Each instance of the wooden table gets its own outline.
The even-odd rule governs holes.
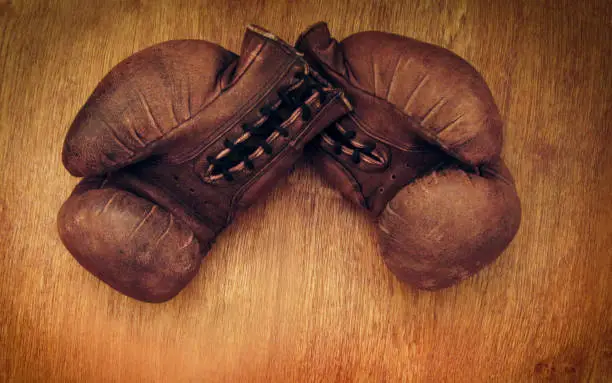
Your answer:
[[[358,1],[152,1],[0,0],[0,381],[264,381],[414,381],[431,382],[612,381],[612,4],[608,1],[394,1],[371,5]],[[207,39],[237,51],[247,22],[259,24],[292,42],[305,27],[323,18],[339,39],[357,31],[376,29],[399,33],[448,47],[474,64],[487,80],[507,122],[504,156],[517,181],[524,212],[521,230],[504,256],[477,276],[453,288],[434,293],[416,291],[399,284],[382,264],[372,222],[320,179],[306,160],[266,199],[259,202],[219,237],[196,280],[174,300],[162,305],[143,304],[116,293],[79,267],[60,242],[55,225],[57,211],[77,181],[62,168],[60,155],[63,138],[75,114],[100,79],[121,59],[151,44],[175,38]]]

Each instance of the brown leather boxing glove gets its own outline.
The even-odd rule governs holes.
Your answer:
[[[154,46],[135,54],[119,64],[103,79],[78,114],[67,135],[63,151],[63,162],[72,175],[85,177],[62,207],[58,220],[59,233],[66,247],[85,268],[122,293],[143,301],[160,302],[172,298],[193,278],[213,239],[232,219],[236,213],[261,197],[277,180],[288,172],[303,151],[303,146],[323,129],[348,111],[349,107],[341,93],[313,72],[294,48],[259,27],[249,27],[245,35],[240,57],[214,44],[204,41],[171,41]]]
[[[369,210],[378,221],[384,259],[388,267],[403,281],[424,289],[436,289],[449,286],[473,274],[500,255],[515,235],[520,222],[521,210],[513,179],[500,158],[503,123],[490,91],[479,73],[465,61],[448,50],[401,36],[378,32],[357,33],[339,43],[331,37],[326,24],[319,22],[299,37],[296,47],[315,68],[334,85],[343,89],[355,110],[324,131],[316,142],[315,162],[323,175],[348,198]]]

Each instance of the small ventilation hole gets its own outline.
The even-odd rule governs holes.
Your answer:
[[[392,180],[395,180],[397,178],[395,174],[392,174],[391,177]]]
[[[385,188],[381,187],[378,189],[379,193],[383,193],[384,191],[384,189]]]

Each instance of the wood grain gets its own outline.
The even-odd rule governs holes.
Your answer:
[[[383,1],[371,3],[345,0],[281,1],[152,1],[0,0],[0,349],[0,381],[326,381],[488,381],[612,381],[612,93],[612,4],[608,1]],[[515,176],[525,211],[520,232],[504,256],[482,273],[459,286],[436,293],[419,292],[399,284],[382,264],[373,226],[366,217],[321,180],[306,161],[267,198],[237,220],[215,243],[198,277],[177,299],[162,305],[143,304],[122,296],[90,276],[71,258],[58,239],[55,225],[56,213],[76,182],[60,165],[61,142],[74,115],[101,78],[121,59],[151,44],[175,38],[204,38],[238,51],[245,24],[256,22],[292,42],[307,25],[326,19],[336,37],[373,29],[395,32],[445,46],[471,61],[488,80],[507,122],[505,158]]]

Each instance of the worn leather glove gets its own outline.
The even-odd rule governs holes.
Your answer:
[[[119,64],[103,79],[78,114],[67,135],[63,151],[63,163],[72,175],[85,177],[62,207],[57,220],[62,241],[79,263],[112,287],[131,297],[144,301],[159,302],[172,298],[195,276],[204,255],[220,231],[229,224],[236,213],[259,199],[277,180],[288,172],[303,151],[303,146],[323,129],[348,111],[349,107],[341,93],[313,72],[293,48],[261,28],[252,26],[246,31],[240,57],[207,41],[171,41],[154,46],[135,54]]]
[[[479,73],[465,61],[448,50],[401,36],[379,32],[356,33],[339,43],[331,37],[326,24],[320,23],[313,26],[299,37],[296,47],[315,68],[334,85],[343,89],[355,109],[323,132],[315,144],[315,162],[321,173],[349,199],[364,207],[377,219],[384,259],[388,267],[403,281],[423,289],[436,289],[449,286],[473,274],[500,255],[517,232],[521,215],[520,204],[511,175],[500,158],[503,123],[490,91]]]

